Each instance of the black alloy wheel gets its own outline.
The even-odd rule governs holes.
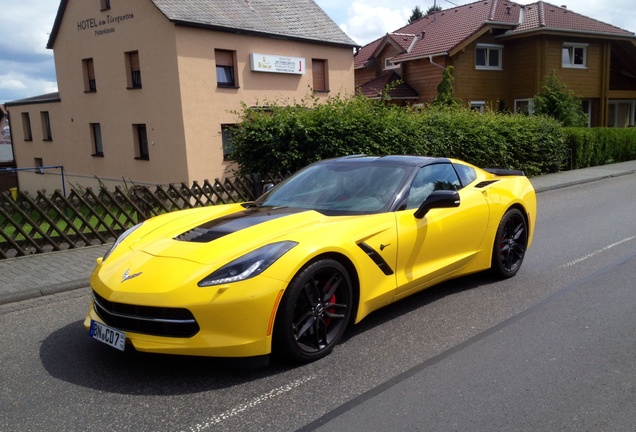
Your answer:
[[[310,264],[296,275],[285,292],[278,311],[274,332],[274,351],[294,361],[310,362],[326,356],[341,339],[351,316],[353,294],[351,280],[344,266],[332,259],[323,259]]]
[[[527,247],[528,241],[528,232],[526,219],[520,210],[516,208],[512,208],[505,213],[498,227],[494,244],[492,260],[492,270],[498,276],[504,278],[509,278],[515,275],[519,270],[523,261]]]

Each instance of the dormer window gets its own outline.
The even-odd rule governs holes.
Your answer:
[[[393,62],[392,58],[385,58],[384,61],[384,68],[385,70],[390,69],[394,69],[399,68],[399,64],[397,64]]]
[[[486,44],[477,44],[475,54],[475,64],[477,69],[492,70],[502,70],[502,53],[503,47],[502,45]]]

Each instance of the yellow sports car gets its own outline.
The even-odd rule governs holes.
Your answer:
[[[351,156],[318,162],[306,167],[253,202],[223,205],[179,211],[152,218],[126,231],[100,260],[90,279],[94,296],[84,325],[93,338],[123,351],[127,344],[140,351],[222,357],[252,357],[266,361],[272,351],[297,361],[312,361],[327,355],[341,338],[348,324],[356,323],[375,310],[444,280],[489,269],[504,279],[517,274],[533,236],[537,203],[533,187],[521,171],[495,169],[483,170],[459,160],[410,156]]]

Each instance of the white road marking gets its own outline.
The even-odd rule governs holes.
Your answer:
[[[215,425],[217,425],[250,409],[267,401],[284,394],[316,378],[316,375],[311,375],[293,381],[256,397],[248,402],[237,406],[218,415],[209,418],[191,427],[186,430],[193,432],[198,432],[203,431]]]
[[[611,244],[593,252],[585,256],[572,261],[565,264],[560,267],[562,269],[579,263],[592,257],[608,250],[614,247],[635,239],[636,239],[636,236],[632,236],[627,238],[626,238],[619,241]]]

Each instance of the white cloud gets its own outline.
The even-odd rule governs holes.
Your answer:
[[[23,90],[29,88],[22,80],[11,77],[0,76],[0,90]]]
[[[393,31],[406,25],[413,9],[407,6],[390,8],[385,6],[375,5],[371,2],[364,2],[354,1],[348,10],[348,16],[346,22],[342,24],[343,30],[353,39],[362,45],[366,44],[389,32]]]

